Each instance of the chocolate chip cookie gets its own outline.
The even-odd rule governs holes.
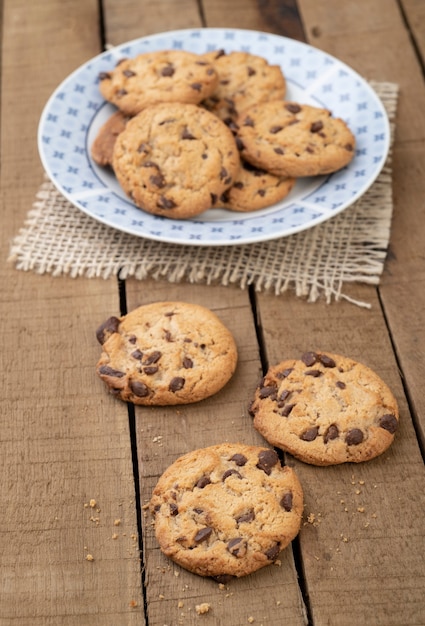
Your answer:
[[[138,207],[150,213],[175,219],[189,218],[199,214],[212,206],[217,198],[232,185],[240,166],[240,157],[232,132],[221,120],[211,113],[195,105],[177,103],[173,105],[161,104],[149,107],[131,119],[116,140],[113,157],[113,169],[120,184]]]
[[[242,157],[257,167],[262,168],[276,175],[294,178],[327,174],[337,171],[350,163],[355,153],[355,137],[344,121],[339,118],[334,118],[329,110],[287,101],[274,101],[251,107],[238,118],[237,128],[238,143]]]
[[[269,207],[285,198],[291,191],[296,181],[292,178],[288,178],[280,176],[275,176],[254,166],[247,162],[242,160],[240,169],[232,186],[222,194],[215,205],[232,211],[245,212],[254,211]]]
[[[229,381],[235,370],[237,362],[237,348],[232,334],[212,311],[199,305],[180,302],[158,302],[142,306],[121,317],[111,317],[98,328],[96,335],[102,346],[102,352],[96,370],[112,394],[123,400],[140,405],[173,405],[197,402],[216,393]]]
[[[275,451],[267,448],[238,444],[225,443],[189,452],[175,461],[162,475],[153,492],[150,507],[155,519],[155,535],[164,554],[183,567],[198,575],[213,577],[220,580],[247,575],[275,561],[281,551],[295,538],[299,531],[303,512],[303,495],[301,486],[294,471],[288,467],[282,467]]]
[[[112,164],[113,151],[116,140],[118,136],[125,128],[127,123],[130,118],[120,111],[117,111],[111,115],[99,130],[91,147],[91,155],[93,159],[98,165],[105,166],[111,166]]]
[[[211,61],[219,77],[217,87],[209,98],[205,99],[202,104],[226,122],[235,121],[240,113],[257,103],[277,99],[282,101],[286,92],[286,80],[279,65],[271,65],[264,57],[241,51],[234,51],[226,54],[223,50],[205,53],[204,58]]]
[[[99,77],[99,89],[104,98],[114,104],[127,115],[134,115],[150,105],[160,102],[183,102],[197,104],[209,96],[214,90],[218,82],[218,76],[212,64],[206,58],[191,52],[180,50],[160,50],[141,54],[133,58],[123,59],[110,71],[101,73]]]
[[[392,443],[398,426],[399,414],[397,403],[391,391],[381,378],[368,367],[347,357],[323,352],[307,352],[299,359],[291,359],[271,367],[257,389],[250,410],[254,418],[254,426],[268,442],[288,452],[306,463],[323,466],[351,462],[360,462],[370,460],[384,452]]]

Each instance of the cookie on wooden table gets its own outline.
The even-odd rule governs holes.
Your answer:
[[[198,575],[213,577],[219,580],[247,575],[275,561],[281,551],[295,538],[299,531],[303,512],[303,491],[294,470],[282,466],[275,451],[268,448],[240,444],[225,443],[189,452],[176,460],[161,476],[153,492],[150,507],[155,519],[155,535],[164,554],[183,567]]]
[[[275,99],[282,100],[286,92],[286,80],[279,65],[271,65],[264,57],[241,51],[234,51],[226,54],[223,50],[206,53],[203,57],[211,61],[219,76],[217,87],[209,98],[205,99],[202,104],[226,122],[235,121],[244,110],[258,103]]]
[[[280,176],[276,176],[258,168],[245,161],[242,160],[240,169],[232,186],[222,194],[217,201],[216,206],[239,212],[245,212],[254,211],[269,207],[285,198],[291,191],[295,183],[295,179]]]
[[[113,169],[121,186],[139,208],[153,214],[176,219],[190,218],[208,209],[225,190],[232,185],[240,166],[239,154],[232,132],[220,119],[206,110],[191,104],[176,103],[155,105],[147,108],[129,121],[125,129],[116,140],[113,157]]]
[[[162,102],[184,102],[197,104],[210,95],[214,90],[218,81],[218,76],[212,64],[208,60],[197,54],[182,50],[163,50],[143,53],[133,58],[123,59],[110,71],[100,73],[99,89],[104,98],[114,104],[127,115],[134,115],[151,104]]]
[[[307,352],[299,359],[287,360],[271,367],[257,389],[250,410],[254,418],[254,426],[268,442],[290,453],[302,461],[315,465],[325,466],[349,462],[360,462],[370,460],[384,452],[392,443],[398,426],[399,416],[397,401],[388,387],[376,373],[366,366],[347,357],[324,352]]]
[[[265,169],[276,175],[291,177],[301,177],[327,174],[337,171],[351,162],[355,152],[355,137],[344,121],[339,118],[334,118],[329,110],[288,101],[274,101],[251,107],[238,118],[238,145],[241,151],[241,156],[257,167]]]
[[[117,111],[111,115],[99,130],[91,147],[91,156],[96,163],[102,166],[111,166],[112,164],[113,151],[116,140],[118,136],[125,128],[127,123],[130,118],[120,111]]]
[[[173,405],[197,402],[216,393],[229,381],[235,370],[237,362],[237,348],[232,334],[212,311],[200,305],[180,302],[157,302],[142,306],[119,318],[111,317],[99,327],[96,334],[103,350],[96,368],[98,374],[113,394],[122,400],[141,405]]]

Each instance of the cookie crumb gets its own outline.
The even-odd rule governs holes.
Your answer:
[[[136,608],[138,605],[137,601],[133,600],[131,600],[129,604],[130,607],[132,608]]]
[[[117,518],[119,519],[115,519],[114,522],[114,526],[119,526],[121,523],[121,519]]]
[[[91,499],[89,503],[89,504],[91,508],[95,508],[97,504],[96,500],[95,499]]]
[[[250,616],[247,621],[250,623],[253,623],[255,621],[254,618],[255,617]]]
[[[85,560],[92,562],[90,561],[94,561],[94,558],[92,554],[87,554],[85,558],[87,559]]]
[[[196,605],[196,607],[195,608],[198,615],[204,614],[209,612],[211,608],[211,605],[207,603],[201,603],[200,605]]]
[[[116,540],[118,538],[118,534],[117,533],[113,533],[112,538],[114,540]]]
[[[181,600],[179,600],[178,604],[178,608],[183,608],[184,606],[184,602]]]

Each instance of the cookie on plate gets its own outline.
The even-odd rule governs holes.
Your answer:
[[[269,207],[282,200],[290,193],[296,181],[292,178],[288,178],[271,174],[254,166],[247,162],[242,160],[240,169],[232,186],[221,195],[215,206],[225,208],[232,211],[245,212],[254,211]]]
[[[240,166],[239,154],[233,134],[219,118],[206,110],[191,104],[176,103],[155,105],[147,108],[129,121],[115,143],[113,157],[113,169],[121,186],[139,208],[153,214],[176,219],[190,218],[201,213],[212,206],[214,200],[232,185]]]
[[[212,63],[219,76],[217,87],[209,98],[205,99],[202,104],[226,122],[235,121],[242,111],[258,103],[275,99],[282,100],[286,92],[286,80],[279,65],[271,65],[264,57],[241,51],[235,51],[228,53],[220,50],[206,53],[203,57]]]
[[[98,165],[104,166],[111,166],[112,164],[113,151],[116,140],[118,136],[125,128],[127,123],[130,118],[120,111],[117,111],[111,115],[99,130],[91,147],[91,155],[93,159]]]
[[[197,54],[182,50],[163,50],[143,53],[133,58],[123,59],[110,71],[100,73],[99,89],[104,98],[114,104],[127,115],[134,115],[151,104],[162,102],[184,102],[197,104],[210,95],[214,90],[218,82],[218,76],[212,64],[205,58]]]
[[[329,110],[288,101],[273,101],[249,108],[238,119],[238,143],[242,157],[257,167],[265,169],[276,175],[291,177],[302,177],[328,174],[337,171],[350,163],[355,153],[355,137],[344,121],[339,118],[334,118]]]
[[[197,402],[216,393],[229,381],[235,370],[237,362],[237,348],[232,334],[212,311],[200,305],[180,302],[156,302],[142,306],[119,318],[111,317],[99,327],[96,334],[103,350],[96,368],[98,375],[106,384],[112,394],[125,401],[141,405],[173,405]]]
[[[350,462],[360,462],[370,460],[384,452],[392,443],[398,426],[399,416],[397,402],[389,388],[377,374],[366,366],[347,357],[325,352],[307,352],[298,359],[287,360],[271,367],[257,389],[250,410],[254,418],[254,426],[268,442],[290,453],[302,461],[315,465],[324,466]]]
[[[150,507],[155,519],[155,533],[162,552],[183,567],[198,575],[211,577],[220,580],[247,575],[276,560],[280,552],[295,538],[299,531],[303,512],[303,491],[294,470],[282,466],[275,451],[268,448],[240,444],[225,443],[189,452],[176,460],[161,476],[153,492]]]

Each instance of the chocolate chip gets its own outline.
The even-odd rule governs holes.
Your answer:
[[[320,121],[313,122],[310,127],[310,132],[315,133],[317,133],[323,129],[323,122],[319,120]]]
[[[122,97],[128,94],[127,90],[123,89],[119,89],[118,91],[117,89],[116,96],[118,97]]]
[[[293,370],[293,368],[287,368],[277,373],[277,377],[280,379],[282,379],[286,378],[290,375]]]
[[[268,549],[264,554],[270,561],[274,561],[276,559],[280,552],[280,544],[278,543]]]
[[[293,496],[292,492],[286,492],[282,497],[280,501],[280,505],[285,511],[289,512],[292,510],[293,502]]]
[[[199,515],[203,513],[205,511],[201,508],[195,508],[193,509],[195,513],[199,514]]]
[[[285,401],[288,399],[292,392],[286,389],[282,391],[278,398],[278,406],[280,407],[284,406]]]
[[[304,373],[306,376],[319,377],[323,374],[322,373],[320,370],[313,369],[311,370],[306,370]]]
[[[159,367],[154,365],[152,365],[143,368],[143,372],[147,375],[152,375],[158,372]]]
[[[121,371],[112,368],[106,365],[102,365],[99,369],[99,373],[102,375],[109,376],[116,378],[121,378],[125,376],[125,373]]]
[[[173,392],[179,391],[180,390],[184,387],[185,383],[185,379],[181,377],[174,377],[170,382],[169,386],[169,390]]]
[[[242,182],[238,181],[234,183],[233,187],[239,190],[242,190],[244,188],[244,184]]]
[[[259,389],[258,396],[259,394],[259,398],[264,399],[268,397],[271,397],[277,394],[277,387],[274,385],[271,386],[265,386]]]
[[[229,460],[235,462],[236,465],[239,466],[244,466],[247,462],[248,458],[244,455],[239,453],[235,453]]]
[[[208,527],[204,527],[197,532],[194,538],[194,541],[198,543],[202,542],[208,539],[212,533],[212,528]]]
[[[202,83],[195,82],[190,85],[192,89],[193,89],[200,92],[202,89]]]
[[[149,177],[149,181],[155,186],[159,188],[163,188],[165,185],[165,179],[163,175],[159,172],[158,173]]]
[[[185,126],[182,133],[181,138],[185,140],[195,140],[196,138],[195,136],[191,134],[187,127],[188,126]]]
[[[111,74],[108,72],[100,72],[98,76],[99,80],[102,81],[107,79],[111,79]]]
[[[222,167],[219,175],[221,180],[225,179],[228,175],[228,170],[227,172],[226,168]]]
[[[346,384],[342,381],[337,381],[336,384],[337,387],[341,389],[345,389],[346,388]]]
[[[240,151],[244,150],[245,147],[242,141],[239,137],[236,137],[236,145],[239,151]]]
[[[301,107],[297,104],[293,103],[289,103],[285,105],[285,108],[290,112],[294,114],[298,113],[301,111]]]
[[[243,125],[246,126],[254,127],[254,123],[253,119],[248,116],[244,119]]]
[[[240,479],[242,479],[242,475],[236,470],[231,468],[231,469],[226,470],[223,474],[222,479],[223,483],[229,476],[233,475],[237,476]]]
[[[315,440],[318,434],[319,428],[317,427],[313,427],[308,429],[301,434],[300,439],[307,442],[310,442]]]
[[[164,196],[161,196],[158,202],[157,201],[157,205],[159,208],[168,209],[172,209],[176,207],[177,206],[175,202],[171,199]]]
[[[131,381],[129,385],[130,389],[135,396],[140,397],[145,397],[149,395],[149,391],[148,387],[142,382],[140,381]]]
[[[393,434],[395,433],[398,427],[398,421],[396,417],[392,414],[384,414],[379,420],[379,426],[384,429]]]
[[[187,369],[193,368],[193,360],[186,356],[183,359],[183,366],[186,370]]]
[[[137,360],[141,360],[143,357],[143,352],[138,349],[134,351],[131,354],[132,357]]]
[[[301,357],[301,359],[304,363],[306,366],[311,367],[313,364],[317,362],[318,356],[315,352],[305,352]]]
[[[274,152],[279,155],[283,155],[284,153],[284,149],[279,147],[274,149]]]
[[[136,72],[133,71],[129,69],[127,69],[122,72],[124,76],[126,76],[128,78],[135,76],[136,76]]]
[[[159,351],[154,351],[144,359],[143,365],[150,365],[158,362],[162,355],[163,354]]]
[[[332,368],[336,367],[336,363],[335,363],[334,359],[325,354],[320,354],[319,357],[320,362],[327,368]]]
[[[324,443],[327,443],[332,440],[338,438],[339,434],[339,430],[337,426],[335,424],[331,424],[326,431],[323,437]]]
[[[227,544],[227,549],[233,556],[238,557],[242,557],[246,554],[247,546],[246,541],[240,537],[236,537],[229,540]]]
[[[128,337],[128,339],[129,343],[134,344],[132,345],[136,344],[137,340],[137,337],[134,335],[132,335]]]
[[[249,66],[247,66],[247,70],[248,76],[252,76],[256,74],[256,70],[253,68]]]
[[[272,126],[269,130],[270,133],[272,134],[276,134],[282,130],[283,128],[283,126],[275,125],[277,126]]]
[[[108,338],[112,334],[118,332],[120,321],[117,317],[112,316],[108,319],[97,329],[96,333],[96,337],[99,343],[103,345],[103,344]]]
[[[347,432],[345,439],[345,441],[349,446],[353,445],[357,445],[361,443],[363,441],[364,437],[362,430],[355,428]]]
[[[353,145],[351,144],[347,144],[344,146],[346,150],[351,152],[352,150],[353,152]]]
[[[273,450],[269,449],[270,450],[262,450],[259,454],[259,460],[256,466],[257,468],[262,470],[268,475],[270,475],[272,469],[279,461],[277,453]]]
[[[261,195],[259,196],[264,197],[266,193],[266,190],[262,189],[260,189],[257,191],[258,195]]]
[[[206,485],[211,484],[211,481],[209,477],[205,475],[206,476],[202,476],[197,482],[195,486],[201,489],[203,489]]]
[[[242,514],[235,518],[237,524],[246,523],[252,522],[255,518],[255,512],[252,508],[250,510]]]
[[[280,416],[281,415],[285,417],[288,417],[292,411],[295,406],[295,403],[291,404],[286,404],[280,412]]]
[[[175,68],[170,64],[166,66],[161,70],[161,75],[165,77],[172,77],[175,72]]]
[[[171,516],[175,516],[177,515],[179,511],[178,510],[178,506],[174,503],[170,503],[170,514]]]

